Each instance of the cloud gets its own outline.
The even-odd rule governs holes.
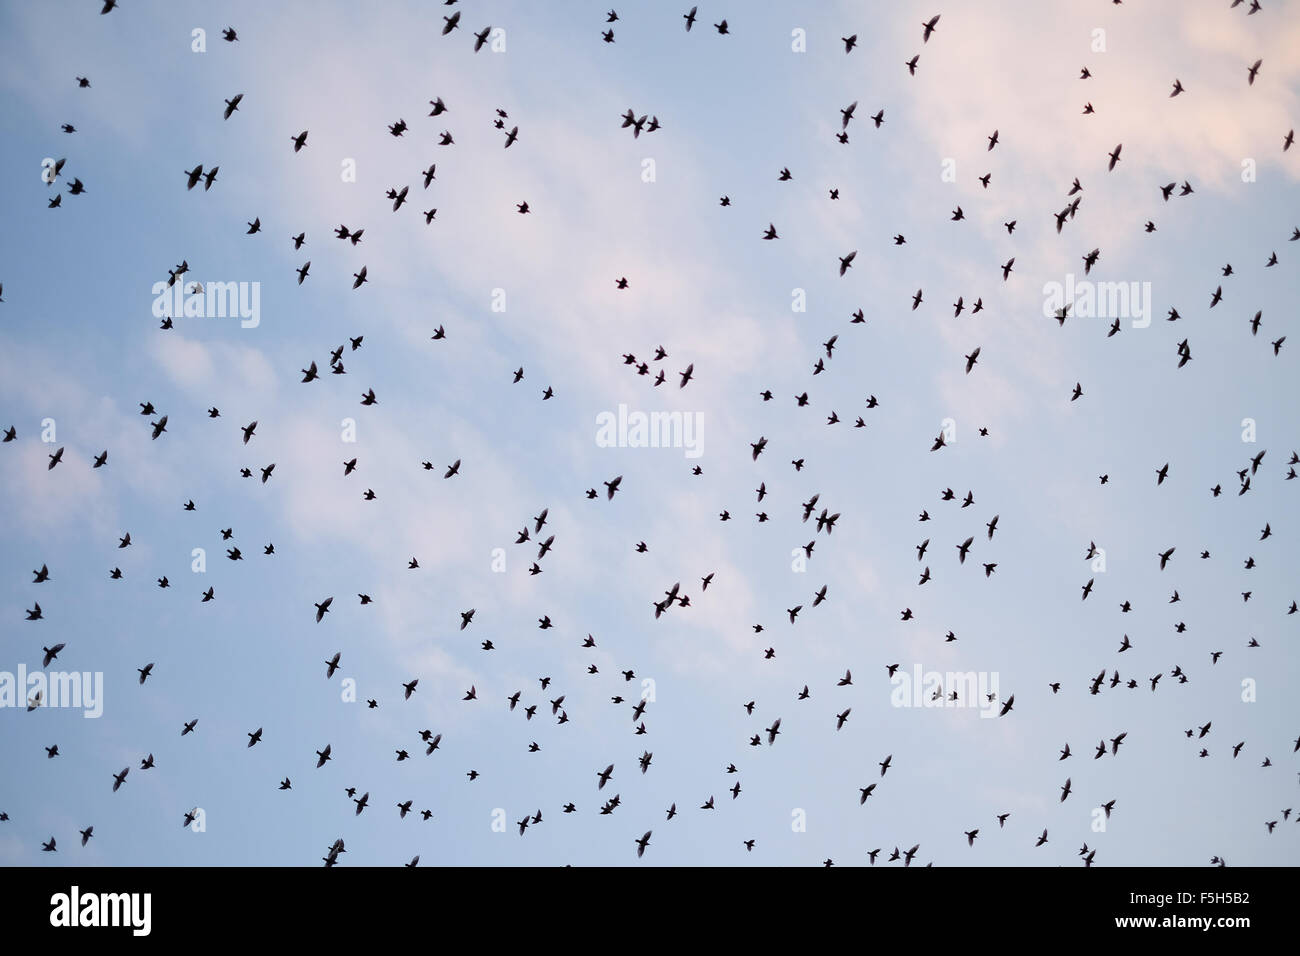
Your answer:
[[[219,387],[232,389],[251,402],[266,402],[274,395],[277,384],[276,372],[270,361],[262,351],[253,347],[219,342],[203,342],[176,334],[165,334],[154,337],[150,343],[150,355],[175,386],[191,396],[205,400]]]

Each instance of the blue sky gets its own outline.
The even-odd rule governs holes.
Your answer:
[[[105,675],[104,717],[53,708],[0,710],[0,861],[12,864],[312,865],[340,835],[347,865],[432,864],[863,865],[871,849],[921,844],[918,863],[1076,866],[1085,841],[1101,865],[1295,864],[1297,817],[1266,830],[1296,800],[1297,546],[1295,382],[1299,150],[1281,150],[1298,111],[1300,19],[1280,2],[1251,17],[1222,3],[941,4],[701,7],[694,31],[660,3],[619,4],[614,44],[601,43],[606,4],[464,3],[461,29],[441,37],[442,6],[224,5],[127,0],[105,17],[94,3],[0,8],[0,204],[0,417],[19,437],[0,447],[2,670],[38,669],[43,646],[66,642],[56,666]],[[1097,281],[1150,283],[1154,321],[1107,338],[1104,318],[1044,319],[1044,285],[1076,275],[1093,247]],[[184,258],[195,280],[261,283],[261,323],[196,317],[159,330],[151,288]],[[1011,715],[891,706],[890,665],[995,675]],[[600,447],[595,416],[619,407],[700,415],[704,451]],[[556,543],[537,577],[515,534],[545,507]],[[297,371],[359,334],[343,374],[304,386]],[[669,382],[657,389],[621,362],[660,347]],[[799,520],[811,495],[841,517],[830,536]],[[651,605],[677,580],[692,602],[655,621]],[[626,109],[658,116],[663,129],[635,138],[619,121]],[[1077,176],[1082,204],[1058,236],[1053,219]],[[112,774],[150,753],[158,764],[111,793]],[[645,677],[655,682],[641,737],[629,713]],[[185,191],[183,171],[220,165],[212,190]],[[471,32],[501,27],[505,51],[473,53]],[[1103,667],[1142,685],[1087,693]],[[169,416],[168,432],[151,442],[140,401]],[[542,825],[494,831],[497,807],[511,823],[540,808]],[[1129,733],[1118,755],[1092,760],[1097,740]],[[68,158],[57,187],[41,181],[43,158]],[[836,143],[841,108],[857,100],[847,146]],[[1245,496],[1234,473],[1267,450]],[[949,448],[928,450],[945,418],[957,429]],[[1092,830],[1093,809],[1116,799],[1105,833]],[[372,807],[355,817],[347,786],[370,792]],[[790,552],[816,537],[815,555],[797,572]],[[824,374],[811,374],[829,336],[840,336]],[[1104,573],[1083,560],[1090,541],[1107,550]],[[1192,196],[1160,200],[1166,182],[1191,182]],[[359,246],[332,237],[338,224],[366,230]],[[583,493],[623,474],[615,500]],[[406,185],[411,201],[394,214],[385,191]],[[204,809],[205,833],[180,827],[192,807]],[[361,703],[340,701],[340,679],[355,678]],[[747,745],[779,716],[776,745]],[[520,137],[503,151],[494,109]],[[427,758],[417,733],[426,727],[444,739]],[[548,701],[562,693],[569,722],[557,727]],[[191,549],[207,549],[207,572],[191,573]],[[953,547],[973,534],[971,559],[959,566]],[[277,463],[266,485],[238,475]],[[312,604],[333,595],[332,611],[316,625]],[[397,816],[407,798],[434,819]],[[632,840],[655,831],[641,862]],[[859,251],[843,279],[836,258]]]

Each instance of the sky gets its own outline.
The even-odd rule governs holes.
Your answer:
[[[666,5],[584,3],[223,4],[124,0],[108,15],[81,1],[0,7],[0,426],[17,434],[0,448],[0,674],[41,670],[43,648],[66,644],[50,669],[103,675],[102,716],[64,707],[0,706],[0,862],[11,865],[316,865],[339,837],[346,865],[609,865],[870,865],[919,843],[915,864],[1005,866],[1098,865],[1294,865],[1300,861],[1298,714],[1299,484],[1286,481],[1297,435],[1300,149],[1282,147],[1300,112],[1300,17],[1294,4],[1068,2],[701,5],[692,30]],[[257,283],[259,316],[157,319],[154,289],[184,259],[188,281]],[[966,675],[1015,708],[896,706],[888,667]],[[620,409],[687,415],[698,447],[608,447],[597,420]],[[1136,283],[1143,310],[1052,320],[1050,284]],[[554,547],[532,576],[541,510]],[[194,165],[220,169],[211,189],[184,187]],[[636,137],[621,121],[627,109],[661,123]],[[675,581],[691,604],[653,613]],[[1236,474],[1265,452],[1246,494]],[[346,787],[372,798],[357,815]],[[44,160],[67,158],[50,185]],[[1118,753],[1091,754],[1123,732]],[[422,729],[443,737],[426,757]],[[411,188],[397,212],[385,194]]]

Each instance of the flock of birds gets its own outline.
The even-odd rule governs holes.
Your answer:
[[[1000,564],[995,538],[1001,516],[995,513],[984,523],[985,533],[957,540],[948,532],[933,544],[929,534],[915,546],[915,559],[919,567],[918,587],[932,581],[931,566],[941,561],[965,566],[969,557],[986,579],[994,575]],[[1146,688],[1150,694],[1190,680],[1196,668],[1178,666],[1153,674],[1119,670],[1120,657],[1136,645],[1126,633],[1114,652],[1115,658],[1095,674],[1073,675],[1047,684],[1055,695],[1066,681],[1085,686],[1091,695]],[[529,721],[549,717],[558,725],[569,723],[565,685],[576,677],[567,673],[554,681],[549,675],[538,678],[540,696],[534,698],[518,688],[503,700],[481,699],[476,686],[465,687],[462,699],[466,707],[504,707]],[[1263,450],[1239,462],[1237,496],[1252,493],[1260,482],[1278,483],[1296,479],[1300,454]],[[622,803],[618,792],[603,798],[607,784],[651,771],[654,753],[638,744],[639,756],[613,762],[591,771],[595,780],[573,782],[574,789],[583,792],[594,785],[600,815],[613,815]],[[775,507],[799,510],[803,522],[813,522],[811,539],[800,547],[809,560],[824,534],[828,542],[842,513],[816,493],[796,505],[776,501]],[[525,519],[514,544],[531,549],[530,575],[539,575],[558,538],[548,524],[549,508]],[[679,368],[665,364],[669,353],[661,346],[648,358],[625,352],[621,360],[640,376],[652,376],[655,388],[672,378],[683,389],[696,377],[694,362]],[[761,709],[756,700],[736,701],[749,717],[760,720],[745,743],[752,748],[777,747],[782,733],[781,704],[768,700]],[[303,385],[319,388],[327,373],[332,377],[345,375],[344,358],[363,348],[364,335],[358,335],[332,349],[323,370],[313,358],[300,371]],[[1201,759],[1227,751],[1235,761],[1247,747],[1247,741],[1226,740],[1214,747],[1213,720],[1185,730]],[[58,572],[42,562],[32,573],[32,607],[25,613],[28,622],[46,622],[46,613],[37,597],[59,586]],[[641,859],[654,846],[652,839],[657,828],[670,826],[679,812],[677,801],[663,809],[663,818],[651,827],[642,821],[628,837],[628,850]],[[693,598],[678,580],[657,593],[646,612],[656,619],[691,606]],[[631,717],[629,728],[635,737],[648,736],[649,701],[631,691],[614,695],[610,699]],[[436,179],[437,162],[420,171],[416,183],[393,185],[386,194],[394,214],[415,196],[429,189]],[[1060,235],[1079,212],[1084,186],[1074,178],[1061,210],[1038,213],[1054,221],[1056,233]],[[475,53],[492,41],[492,25],[475,32],[461,25],[462,13],[458,8],[444,16],[441,37],[453,39],[459,29],[471,34]],[[174,187],[178,192],[202,187],[206,192],[218,184],[218,165],[195,164]],[[137,764],[125,766],[103,783],[106,793],[130,792],[129,776],[154,771],[155,759],[151,752]],[[411,742],[393,749],[396,762],[409,761],[417,737],[427,757],[438,751],[444,736],[429,729],[412,730]],[[23,639],[41,648],[42,667],[66,660],[77,648],[33,633]],[[634,138],[664,130],[658,115],[639,115],[630,107],[621,117],[621,129],[630,129]],[[139,403],[139,414],[147,421],[152,440],[168,440],[170,417],[146,400]],[[1129,730],[1102,733],[1092,752],[1093,760],[1117,760]],[[1169,541],[1150,556],[1162,572],[1186,559],[1187,545]],[[520,127],[500,108],[492,119],[505,150],[520,142]],[[598,487],[575,490],[575,496],[612,501],[623,487],[624,475],[616,475]],[[885,860],[907,867],[920,857],[921,845],[905,839],[889,850]],[[970,847],[996,823],[996,831],[1005,829],[1012,812],[1007,811],[984,823],[977,821],[961,834]],[[804,602],[784,609],[791,626],[803,612],[815,610],[828,599],[828,587],[823,584]],[[976,506],[973,491],[959,492],[947,487],[938,496],[941,506],[959,511]],[[858,804],[867,804],[893,765],[893,753],[877,763],[879,775],[859,788]],[[309,773],[329,773],[323,769],[336,759],[330,742],[321,742],[320,749],[303,745],[304,758],[314,750],[315,762]],[[1192,196],[1195,191],[1189,181],[1154,184],[1164,202]],[[427,821],[434,811],[416,807],[412,798],[399,801],[387,797],[385,811],[396,809],[402,819],[414,812]],[[330,681],[347,668],[341,651],[320,659],[321,679]],[[840,127],[835,137],[840,144],[848,144],[851,124],[858,117],[856,100],[840,110]],[[831,334],[811,371],[814,377],[827,371],[841,335]],[[352,815],[358,817],[373,806],[370,792],[346,787]],[[169,271],[168,286],[183,282],[187,291],[202,291],[201,286],[186,279],[192,270],[184,259]],[[359,248],[367,229],[341,224],[333,229],[335,239]],[[415,467],[441,473],[443,481],[459,477],[462,461],[444,463],[421,461]],[[327,618],[336,607],[336,595],[322,595],[311,613],[316,624],[328,627]],[[923,47],[942,34],[941,15],[933,15],[920,24],[919,40]],[[240,468],[242,477],[265,484],[273,479],[276,463],[270,460],[263,466]],[[419,676],[393,680],[392,691],[406,701],[421,692]],[[238,91],[212,112],[221,112],[221,121],[235,121],[245,94]],[[985,703],[996,709],[999,719],[1014,713],[1015,694],[1000,697],[991,693]],[[145,687],[157,668],[165,672],[168,662],[141,661],[135,669],[138,684]],[[1262,60],[1242,65],[1242,92],[1244,96],[1262,74]],[[321,859],[326,867],[336,865],[347,850],[341,837],[328,844]],[[310,148],[309,129],[285,133],[286,146],[296,153]],[[233,542],[233,528],[221,531],[228,561],[245,561],[245,551]],[[514,822],[520,836],[544,822],[541,807]],[[606,43],[616,43],[615,25],[622,22],[616,10],[608,11],[600,38]],[[708,812],[716,809],[713,793],[698,801],[683,799],[683,812]],[[258,420],[238,425],[243,446],[256,450]],[[767,486],[763,480],[754,491],[760,510],[754,514],[758,523],[768,521]],[[48,469],[84,467],[82,462],[65,461],[63,446],[48,454]],[[1151,481],[1161,487],[1177,466],[1167,461],[1151,468]],[[353,291],[382,277],[371,275],[364,263],[351,275]],[[1259,530],[1259,562],[1268,560],[1268,543],[1274,533],[1271,522]],[[184,738],[199,732],[199,716],[184,718],[173,731]],[[726,788],[734,802],[742,792],[735,761],[726,767],[726,776],[735,780]],[[1193,359],[1188,336],[1177,343],[1177,368],[1182,368]],[[60,159],[47,171],[46,186],[52,190],[63,176],[66,159]],[[475,626],[475,607],[458,612],[459,621],[452,621],[462,633]],[[837,274],[843,278],[853,266],[860,252],[855,249],[838,258]],[[871,394],[863,414],[852,416],[856,428],[866,427],[866,418],[882,404]],[[586,798],[575,797],[558,808],[564,815],[588,810]],[[415,130],[400,117],[386,127],[390,137],[401,137]],[[1123,159],[1121,142],[1103,159],[1106,172],[1113,171]],[[975,374],[981,358],[980,346],[964,356],[965,374]],[[750,460],[756,463],[767,449],[767,436],[759,436],[750,446]],[[1209,653],[1204,667],[1215,667],[1225,655],[1235,653],[1228,644]],[[1280,822],[1291,821],[1292,808],[1286,808],[1274,819],[1260,822],[1271,834]],[[901,664],[881,660],[878,679],[893,679]],[[362,407],[381,405],[381,400],[372,386],[359,395]],[[852,705],[835,714],[833,732],[841,730],[851,720]],[[1102,255],[1095,247],[1080,257],[1088,275]],[[429,101],[431,117],[439,117],[451,110],[440,96]],[[89,192],[80,178],[71,179],[65,193],[73,198]],[[1221,282],[1207,295],[1208,307],[1214,309],[1226,296]],[[1092,866],[1098,850],[1085,844],[1077,853],[1084,866]],[[1032,844],[1038,848],[1049,842],[1048,828],[1033,827]],[[109,449],[105,449],[88,464],[93,469],[111,467]],[[264,727],[248,730],[246,748],[257,747],[263,740]],[[880,130],[887,125],[884,107],[869,116],[872,130]],[[445,128],[435,134],[437,147],[452,147],[456,140]],[[195,823],[197,809],[178,810],[177,820],[185,827]],[[1059,802],[1064,802],[1075,792],[1069,774],[1059,788]],[[1091,577],[1080,586],[1081,602],[1093,596],[1097,578]],[[1269,249],[1266,261],[1261,254],[1262,269],[1275,267],[1282,261],[1276,249]],[[1280,150],[1288,151],[1294,142],[1294,130],[1279,131]],[[997,267],[1004,282],[1011,276],[1017,259],[1013,256]],[[1173,79],[1171,97],[1196,95],[1178,79]],[[1113,797],[1101,805],[1106,817],[1122,809],[1123,802]],[[716,576],[712,571],[698,576],[701,600]],[[310,258],[296,270],[298,286],[312,276]],[[813,696],[807,683],[788,702],[793,707]],[[902,62],[910,76],[922,68],[919,53]],[[1086,759],[1066,742],[1057,760]],[[696,25],[698,6],[682,14],[686,33]],[[337,463],[346,477],[358,471],[357,457]],[[730,36],[729,20],[721,17],[712,26],[719,37]],[[958,691],[938,688],[932,698],[958,702]],[[1273,357],[1280,355],[1287,336],[1280,334],[1269,342]],[[1056,312],[1055,320],[1062,328],[1071,319],[1069,303]],[[846,56],[854,52],[859,37],[855,34],[841,38]],[[917,289],[909,304],[913,312],[926,302],[924,289]],[[988,135],[986,152],[992,152],[1002,141],[996,128]],[[1081,381],[1069,388],[1069,401],[1079,401],[1085,394]],[[637,675],[630,667],[619,674],[619,684],[631,686]],[[1260,311],[1249,321],[1249,335],[1256,336],[1263,324]],[[771,223],[760,237],[767,242],[780,240],[776,225]],[[930,452],[939,453],[948,445],[942,432],[930,444]],[[124,530],[115,549],[120,552],[132,546],[131,533]],[[1296,615],[1298,606],[1294,600],[1277,608],[1279,615]],[[290,238],[295,250],[301,249],[308,237],[305,229]],[[287,772],[278,783],[278,790],[291,791],[296,783]],[[855,686],[852,671],[846,668],[836,687]],[[760,649],[764,659],[776,659],[778,641]],[[259,216],[248,222],[247,235],[259,234],[263,226]],[[1091,541],[1080,557],[1091,562],[1097,555],[1097,544]],[[961,316],[968,306],[963,296],[952,305],[954,318]],[[116,564],[104,571],[114,580],[125,580],[125,573]],[[920,511],[917,523],[925,524],[940,519],[927,509]],[[1279,245],[1300,240],[1300,226],[1289,235],[1277,237]],[[13,424],[3,431],[4,444],[21,437]],[[228,44],[240,41],[236,29],[226,28],[221,35]],[[444,341],[450,333],[440,324],[430,337],[435,342]],[[57,191],[46,203],[51,210],[62,205],[63,191]],[[95,836],[93,825],[79,832],[82,847]],[[197,596],[203,604],[217,599],[212,586]],[[898,612],[902,623],[916,619],[910,607],[904,606]],[[547,630],[555,626],[545,613],[537,619],[538,629]],[[45,746],[48,760],[60,757],[58,743]],[[261,546],[262,557],[269,559],[276,554],[273,542]],[[1264,768],[1272,767],[1272,756],[1261,750],[1257,757]],[[612,280],[619,291],[631,288],[626,275]],[[354,599],[362,606],[375,603],[370,595],[358,592]],[[811,403],[807,390],[793,398],[798,407]],[[54,834],[41,848],[50,853],[59,849]],[[104,0],[103,15],[120,8],[116,0]],[[402,557],[412,571],[421,568],[417,556]],[[422,211],[426,224],[434,224],[437,208]],[[967,218],[959,205],[949,216],[954,223]],[[866,324],[861,309],[852,315],[849,325]],[[865,861],[873,865],[884,847],[871,849]],[[984,308],[982,296],[968,305],[973,315]],[[778,400],[770,389],[758,394],[762,403]],[[207,411],[208,419],[225,421],[215,405]],[[522,366],[510,373],[514,385],[525,377]],[[88,77],[78,76],[74,80],[81,89],[92,88]],[[1240,641],[1243,651],[1260,646],[1254,638]],[[905,245],[907,238],[901,232],[891,236],[894,246]],[[467,767],[465,775],[471,783],[480,777],[479,770]],[[722,523],[734,519],[730,509],[723,509],[717,516]],[[789,168],[779,170],[778,182],[794,179]],[[371,487],[357,493],[368,502],[377,496]],[[191,498],[179,506],[189,513],[199,508]],[[166,574],[155,579],[159,589],[172,586]],[[1004,222],[1007,235],[1014,235],[1017,223],[1015,219]],[[29,712],[43,705],[39,695],[28,701]],[[1176,587],[1167,599],[1172,606],[1182,600]],[[1172,307],[1166,319],[1171,323],[1184,318]],[[744,840],[744,850],[753,851],[759,841],[754,838]],[[767,635],[766,625],[753,623],[754,635]],[[1093,73],[1084,67],[1078,79],[1086,85]],[[1223,279],[1237,274],[1231,264],[1222,267]],[[1121,330],[1118,318],[1105,334],[1112,337]],[[1220,483],[1205,492],[1217,498],[1224,490]],[[1121,614],[1133,610],[1128,599],[1117,605]],[[174,329],[171,316],[162,320],[162,332]],[[1246,571],[1258,566],[1253,554],[1244,561]],[[827,418],[828,426],[842,423],[834,410]],[[1082,106],[1085,116],[1097,113],[1089,100]],[[541,392],[543,401],[556,394],[549,384]],[[516,206],[520,215],[532,212],[527,201]],[[596,640],[588,634],[581,647],[596,648]],[[1258,14],[1262,5],[1251,1],[1247,14]],[[1156,224],[1148,219],[1142,228],[1148,233],[1156,231]],[[380,707],[378,697],[366,700],[368,710]],[[979,177],[984,189],[989,188],[992,173]],[[495,650],[492,640],[481,641],[482,651]],[[594,662],[585,669],[588,676],[600,674]],[[1199,550],[1199,560],[1211,561],[1209,550]],[[1179,620],[1172,629],[1183,634],[1187,624]],[[30,631],[58,626],[52,622],[35,625]],[[797,472],[803,468],[803,458],[789,463]],[[1224,866],[1224,858],[1217,852],[1210,862]],[[731,207],[731,196],[721,196],[719,205]],[[65,134],[75,134],[74,124],[62,124]],[[942,640],[956,642],[957,636],[950,629]],[[1291,753],[1300,753],[1299,736],[1291,745]],[[1240,591],[1243,602],[1251,600],[1251,589]],[[638,541],[636,551],[648,551],[646,541]],[[534,740],[527,749],[534,754],[541,746]],[[172,427],[195,428],[195,423],[176,423]],[[1099,483],[1106,486],[1110,475],[1099,475]],[[9,821],[9,813],[0,811],[0,822]],[[830,189],[830,199],[838,199],[839,189]],[[987,438],[989,429],[981,426],[978,434]],[[275,458],[274,449],[267,449],[264,458]],[[420,861],[417,855],[405,865],[414,866]],[[1232,0],[1231,7],[1240,6],[1244,0]],[[821,862],[830,867],[835,861],[829,858]],[[456,0],[446,0],[446,6],[456,6]]]

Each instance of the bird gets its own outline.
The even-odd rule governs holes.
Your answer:
[[[775,739],[780,733],[781,718],[777,718],[772,725],[766,729],[767,736],[767,741],[769,745],[774,744]]]

